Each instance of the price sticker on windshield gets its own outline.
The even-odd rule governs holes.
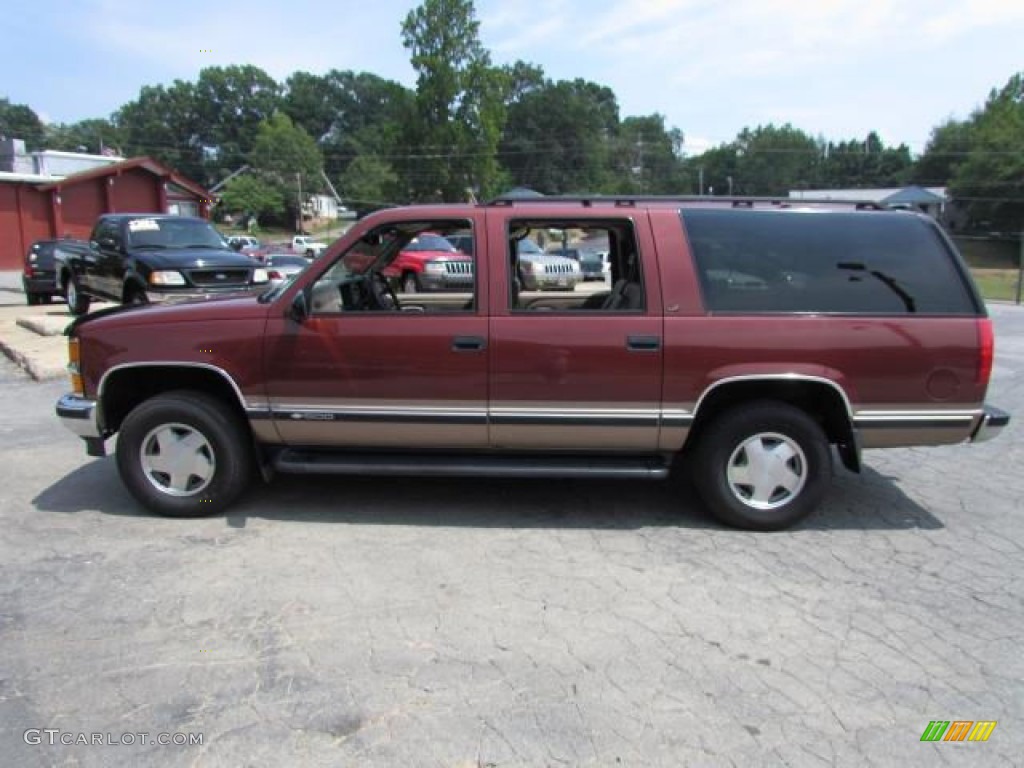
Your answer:
[[[135,219],[137,220],[132,220],[128,223],[129,231],[132,232],[155,231],[159,231],[160,229],[159,223],[153,219]]]

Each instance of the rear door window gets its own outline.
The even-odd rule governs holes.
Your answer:
[[[816,313],[977,315],[979,310],[952,253],[932,226],[918,218],[899,214],[816,211],[740,211],[729,209],[687,209],[680,214],[696,261],[706,305],[710,311],[733,313]]]

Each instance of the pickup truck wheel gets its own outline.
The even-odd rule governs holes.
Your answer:
[[[71,277],[68,281],[65,290],[65,296],[71,315],[78,316],[88,313],[91,301],[90,297],[82,294],[75,278]]]
[[[41,295],[32,293],[27,293],[26,296],[27,306],[38,306],[41,302]]]
[[[144,291],[138,288],[135,288],[130,290],[125,299],[124,303],[130,305],[143,305],[149,303],[148,299]]]
[[[307,249],[305,253],[305,256],[310,259],[314,259],[315,253],[312,249]]]
[[[221,401],[199,392],[179,391],[156,396],[142,403],[129,413],[122,424],[118,438],[116,452],[119,474],[132,495],[142,504],[157,514],[174,517],[191,517],[217,513],[228,507],[246,487],[252,475],[251,446],[241,422]]]
[[[736,407],[717,417],[702,436],[696,448],[694,484],[710,511],[723,522],[739,528],[764,531],[785,529],[811,513],[821,501],[827,488],[831,471],[831,455],[828,441],[821,427],[805,412],[788,404],[764,401]]]

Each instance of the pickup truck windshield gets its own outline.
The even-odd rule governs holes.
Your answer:
[[[174,249],[197,248],[225,249],[228,247],[225,240],[209,223],[190,219],[156,218],[141,218],[128,221],[128,247],[133,248]]]

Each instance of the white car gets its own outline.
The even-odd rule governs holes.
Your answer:
[[[293,252],[303,254],[311,258],[319,255],[327,248],[327,244],[313,239],[312,237],[299,235],[292,238],[291,248]]]

